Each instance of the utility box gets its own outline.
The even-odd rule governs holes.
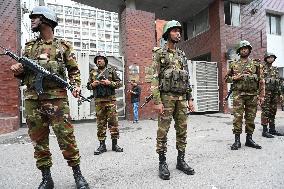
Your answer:
[[[189,68],[190,82],[192,89],[192,95],[194,99],[194,104],[196,113],[197,112],[218,112],[219,110],[219,94],[218,77],[218,73],[217,62],[195,61],[190,61],[189,59],[188,64]]]

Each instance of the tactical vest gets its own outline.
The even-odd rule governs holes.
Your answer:
[[[238,81],[234,84],[234,90],[242,92],[254,92],[258,90],[259,84],[259,78],[260,80],[259,71],[259,63],[255,62],[252,60],[249,61],[249,62],[245,64],[241,64],[241,62],[236,62],[232,68],[232,71],[233,75],[237,75],[240,74],[244,76]]]
[[[99,98],[111,96],[115,95],[115,89],[109,86],[102,85],[98,85],[93,91],[93,94],[95,98]],[[112,77],[113,73],[113,69],[111,68],[107,68],[103,74],[98,78],[98,75],[100,75],[96,72],[95,80],[102,80],[107,79],[111,81],[114,79]]]
[[[42,45],[48,45],[46,44],[40,44],[38,43],[40,42],[35,40],[28,43],[27,46],[28,51],[25,52],[25,56],[35,61],[41,66],[43,67],[50,72],[57,75],[63,79],[65,80],[67,79],[66,74],[66,70],[64,61],[65,61],[63,44],[61,43],[66,43],[65,41],[58,39],[55,38],[51,43],[53,44],[47,46],[51,47],[50,48],[47,53],[49,57],[47,57],[47,55],[41,52],[46,52]],[[27,88],[31,88],[33,85],[35,81],[36,76],[35,73],[31,72],[28,71],[24,79],[23,84],[27,85]],[[46,89],[52,89],[61,87],[56,83],[57,82],[50,81],[46,77],[43,81],[43,88]]]
[[[167,49],[163,48],[163,50],[160,56],[160,70],[159,81],[160,91],[166,93],[171,92],[169,93],[185,94],[187,91],[189,87],[189,76],[186,58],[181,50],[177,49],[177,52],[174,53],[173,57],[170,57],[169,52],[167,52]]]
[[[276,67],[273,67],[269,68],[269,67],[265,65],[264,68],[265,87],[266,90],[269,91],[278,91],[281,83],[280,82],[279,76],[278,75],[278,71]]]

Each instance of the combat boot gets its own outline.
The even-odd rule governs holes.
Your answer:
[[[76,187],[78,189],[89,189],[89,186],[87,182],[84,177],[83,178],[81,171],[80,172],[80,167],[81,166],[77,165],[72,167],[74,179],[75,179]]]
[[[245,146],[252,147],[252,148],[261,149],[262,147],[254,142],[252,139],[252,134],[247,134],[246,139],[246,141]]]
[[[195,173],[194,169],[190,167],[189,166],[184,160],[185,152],[179,151],[178,150],[177,163],[176,168],[179,170],[183,171],[185,174],[190,175],[194,175]]]
[[[101,140],[100,143],[100,145],[96,151],[94,151],[94,155],[99,155],[107,151],[105,143],[105,140]]]
[[[237,149],[241,148],[240,135],[241,134],[235,134],[235,142],[232,144],[231,149],[232,150],[239,150]]]
[[[273,124],[274,125],[270,125],[269,132],[271,134],[277,136],[284,136],[284,134],[279,132],[275,130],[275,125]]]
[[[268,130],[267,125],[263,125],[262,124],[263,128],[262,136],[268,138],[274,138],[274,136],[268,132]]]
[[[167,166],[165,152],[160,152],[159,155],[159,177],[164,180],[169,180],[170,178],[170,173],[168,169],[168,164]]]
[[[54,184],[53,180],[51,176],[50,168],[43,168],[42,170],[41,168],[42,176],[42,181],[39,186],[38,189],[52,189],[54,188]]]
[[[112,150],[116,152],[123,152],[123,148],[119,147],[117,144],[117,139],[112,139]]]

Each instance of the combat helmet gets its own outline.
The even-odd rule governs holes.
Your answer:
[[[29,16],[30,20],[34,15],[41,15],[42,17],[42,22],[43,22],[49,25],[53,28],[55,28],[58,24],[57,16],[56,15],[54,11],[48,7],[44,6],[38,6],[34,8],[33,9],[30,14]]]
[[[248,47],[251,52],[252,48],[252,47],[249,41],[245,40],[241,40],[243,41],[240,41],[238,45],[236,50],[237,54],[240,54],[240,49],[243,47]]]
[[[99,52],[95,55],[94,62],[96,65],[97,63],[97,58],[99,57],[103,57],[105,61],[105,65],[109,64],[108,63],[108,60],[105,53],[101,52]]]
[[[272,57],[274,57],[274,61],[277,57],[274,53],[266,52],[264,56],[264,60],[266,63],[267,59],[267,58]]]
[[[163,33],[162,37],[165,38],[163,39],[167,41],[168,37],[168,35],[171,29],[174,28],[180,28],[181,32],[182,31],[182,27],[180,23],[181,22],[179,22],[175,20],[170,20],[172,21],[168,21],[164,26],[163,29]]]

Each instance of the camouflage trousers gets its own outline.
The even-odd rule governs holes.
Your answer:
[[[158,125],[157,136],[156,141],[157,139],[156,152],[158,153],[167,151],[167,134],[169,130],[171,122],[173,117],[175,122],[174,126],[176,131],[176,149],[184,152],[186,147],[187,141],[186,143],[187,135],[187,101],[185,100],[181,100],[163,99],[162,97],[162,101],[164,106],[164,113],[159,115],[158,118]]]
[[[28,132],[34,146],[34,156],[36,160],[36,166],[40,169],[46,167],[52,167],[52,162],[51,153],[49,147],[49,136],[50,130],[49,126],[51,125],[54,132],[57,138],[58,143],[64,157],[67,161],[69,166],[74,166],[80,164],[80,158],[79,151],[75,139],[73,126],[70,122],[69,107],[67,99],[59,99],[37,100],[25,100],[26,116],[27,123],[28,127]]]
[[[264,102],[261,108],[262,108],[261,119],[261,124],[264,125],[275,125],[275,116],[277,111],[278,95],[271,94],[267,94],[266,93]]]
[[[233,114],[234,118],[233,123],[233,133],[236,134],[240,134],[242,133],[242,129],[243,115],[244,113],[245,123],[245,133],[252,134],[253,134],[255,128],[255,124],[254,121],[256,116],[257,108],[257,96],[255,95],[240,95],[236,94],[233,98]]]
[[[118,139],[119,137],[118,120],[118,116],[116,108],[116,102],[115,100],[113,101],[108,101],[96,102],[95,109],[96,109],[97,125],[97,134],[98,140],[105,140],[106,138],[106,132],[108,126],[111,136],[112,139]]]

